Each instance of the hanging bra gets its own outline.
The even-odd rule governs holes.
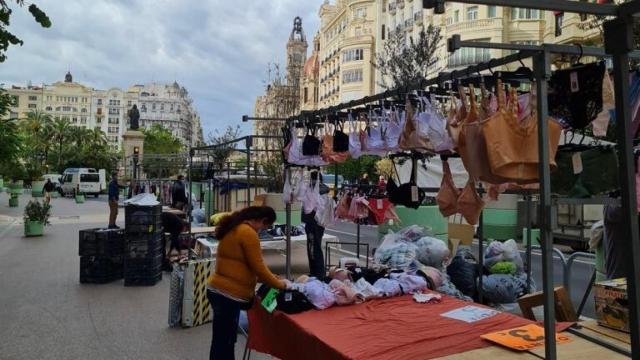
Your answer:
[[[469,89],[470,94],[469,98],[470,106],[466,118],[463,123],[458,142],[458,152],[463,162],[465,168],[473,179],[479,179],[486,182],[494,184],[503,182],[506,180],[497,176],[491,172],[491,168],[487,151],[486,141],[481,129],[483,120],[480,119],[478,108],[476,105],[474,86],[470,84]]]
[[[308,128],[307,133],[304,138],[302,146],[302,154],[305,156],[315,156],[320,154],[320,147],[321,143],[319,139],[317,138],[314,130]]]
[[[448,217],[460,212],[469,225],[476,225],[478,221],[485,204],[477,192],[475,182],[471,176],[464,189],[460,192],[453,181],[453,179],[448,162],[446,159],[443,163],[443,176],[441,186],[436,198],[440,211],[444,217]]]
[[[366,140],[366,149],[363,149],[363,154],[383,157],[386,156],[387,150],[387,143],[386,139],[387,133],[387,124],[383,116],[379,116],[372,111],[369,116],[369,122],[365,134],[367,135]]]
[[[573,129],[582,129],[588,126],[598,115],[602,111],[603,103],[602,84],[606,70],[605,65],[603,61],[590,64],[576,66],[554,72],[549,81],[549,114],[563,122],[569,127]]]
[[[431,102],[425,97],[418,97],[423,107],[423,111],[419,113],[416,123],[417,132],[422,137],[427,138],[433,147],[433,152],[447,152],[453,150],[453,143],[446,129],[446,121],[439,112],[434,109]]]
[[[497,176],[519,183],[530,183],[538,181],[538,158],[537,113],[533,110],[530,116],[521,122],[517,120],[517,111],[514,107],[516,98],[515,89],[511,88],[511,96],[513,100],[507,109],[504,92],[499,91],[498,99],[500,108],[496,114],[482,123],[482,130],[484,135],[492,173]],[[553,171],[556,167],[555,156],[561,133],[561,126],[554,121],[547,118],[548,125],[550,166]],[[535,109],[536,98],[532,96],[530,106]],[[498,79],[497,89],[501,89],[502,85]]]
[[[348,135],[344,132],[343,125],[342,121],[337,121],[333,134],[333,145],[332,150],[337,153],[343,153],[349,151],[349,143],[350,139]]]
[[[399,144],[399,140],[402,132],[403,124],[400,114],[396,109],[391,109],[387,110],[383,109],[383,113],[386,114],[387,121],[386,134],[385,139],[386,143],[385,150],[388,152],[396,152],[400,150]]]
[[[325,134],[323,137],[321,151],[321,156],[323,160],[329,163],[342,163],[346,161],[348,157],[348,152],[334,152],[334,136],[330,135],[329,126],[328,122],[325,122]]]
[[[323,166],[328,164],[319,156],[307,156],[303,155],[302,150],[302,145],[296,135],[295,128],[291,128],[291,146],[289,150],[289,158],[288,162],[292,164],[310,166]]]
[[[458,150],[457,149],[459,140],[459,136],[461,129],[461,125],[467,116],[467,112],[466,108],[465,99],[464,88],[461,86],[459,86],[458,90],[460,98],[459,106],[456,107],[456,99],[451,92],[451,107],[448,119],[447,129],[451,138],[453,142],[454,149]]]
[[[603,109],[601,113],[599,113],[595,120],[591,123],[593,131],[593,135],[596,137],[602,137],[606,136],[612,112],[615,108],[615,101],[613,83],[607,71],[604,72],[603,87]]]
[[[358,159],[361,155],[362,150],[362,146],[360,140],[360,135],[358,125],[352,116],[351,112],[348,113],[348,120],[350,128],[349,137],[349,153],[352,159]]]
[[[432,151],[433,147],[428,138],[421,136],[418,132],[416,126],[416,115],[413,107],[408,98],[405,107],[406,114],[403,128],[400,136],[399,145],[402,150]]]

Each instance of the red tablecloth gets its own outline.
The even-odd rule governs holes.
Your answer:
[[[481,339],[480,335],[496,331],[513,328],[532,323],[531,321],[506,313],[501,313],[493,317],[470,324],[441,316],[440,314],[471,304],[444,296],[442,302],[434,304],[418,304],[409,296],[397,297],[370,301],[359,305],[336,307],[320,311],[314,310],[290,316],[279,311],[269,315],[258,303],[248,312],[249,322],[249,347],[257,351],[269,354],[284,360],[293,359],[325,360],[340,359],[391,359],[395,360],[426,359],[440,357],[490,346],[489,342]]]

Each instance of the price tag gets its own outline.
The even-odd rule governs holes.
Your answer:
[[[417,202],[419,201],[418,188],[416,185],[413,185],[411,188],[411,201],[413,202]]]
[[[582,161],[581,154],[580,152],[577,152],[572,155],[573,174],[578,174],[582,173],[583,169],[583,165]]]
[[[538,325],[530,324],[530,325],[503,331],[482,335],[481,338],[485,339],[514,350],[525,351],[538,347],[544,346],[544,329]],[[556,343],[559,344],[565,343],[571,341],[570,338],[562,334],[556,334]]]
[[[376,204],[376,206],[378,210],[382,210],[383,208],[383,200],[381,199],[377,199]]]
[[[576,72],[571,72],[570,74],[570,78],[571,92],[574,93],[578,92],[580,90],[579,86],[578,73]]]

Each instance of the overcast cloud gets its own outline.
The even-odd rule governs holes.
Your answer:
[[[51,28],[45,30],[35,23],[26,9],[15,9],[9,29],[25,42],[24,46],[10,48],[7,61],[0,65],[0,83],[22,85],[30,81],[35,85],[63,80],[65,72],[70,68],[75,81],[99,89],[118,87],[125,89],[134,84],[177,81],[187,88],[202,119],[205,136],[211,131],[240,123],[242,114],[252,114],[255,97],[263,93],[269,61],[284,64],[285,47],[295,16],[302,16],[304,29],[311,49],[312,38],[319,25],[317,13],[322,0],[100,0],[35,0],[36,4],[47,13],[53,24]],[[250,124],[242,126],[245,133],[250,132]]]

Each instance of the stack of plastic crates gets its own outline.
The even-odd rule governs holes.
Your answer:
[[[103,284],[123,278],[123,271],[125,244],[125,240],[124,231],[119,229],[88,229],[79,231],[80,278],[80,283],[88,283]]]
[[[162,265],[164,253],[163,244],[163,237],[161,217],[162,208],[161,205],[153,206],[143,206],[127,205],[125,209],[125,220],[126,244],[124,266],[124,286],[152,286],[159,282],[162,278]]]

